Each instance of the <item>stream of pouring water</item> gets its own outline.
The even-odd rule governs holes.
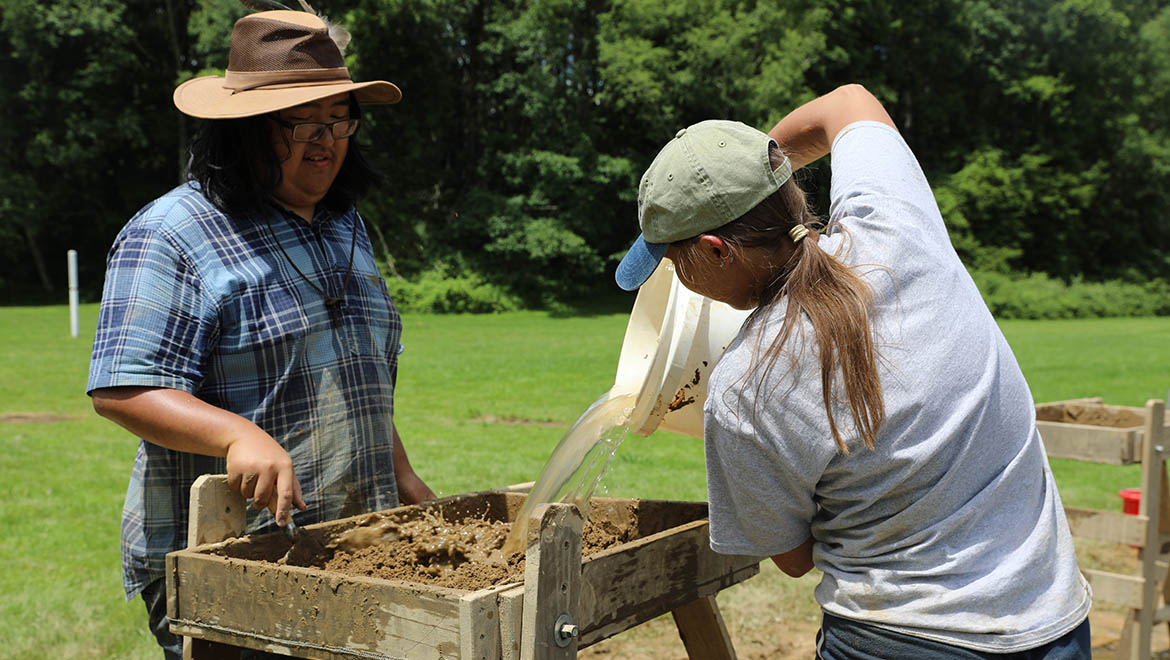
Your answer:
[[[550,456],[524,502],[501,551],[504,557],[524,550],[529,516],[538,504],[552,502],[576,474],[580,475],[575,484],[561,497],[561,501],[573,501],[584,516],[588,515],[588,501],[608,467],[613,455],[624,438],[637,396],[610,390],[593,402],[564,435]]]

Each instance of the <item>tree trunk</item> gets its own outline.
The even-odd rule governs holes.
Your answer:
[[[47,292],[51,292],[54,290],[52,282],[48,274],[43,256],[35,240],[35,237],[29,225],[25,224],[21,226],[28,246],[29,252],[31,256],[43,289]]]
[[[171,48],[174,62],[176,80],[179,72],[183,69],[185,37],[181,42],[174,5],[174,0],[165,0],[166,18],[169,30]],[[180,115],[177,125],[178,135],[178,160],[177,165],[178,181],[182,182],[186,177],[187,139],[187,123],[185,115]],[[186,14],[184,14],[183,28],[183,35],[186,36]]]
[[[386,264],[391,276],[396,277],[401,277],[396,268],[393,258],[383,234],[376,222],[375,223],[372,218],[366,222],[366,226],[374,231],[374,233],[381,247]]]

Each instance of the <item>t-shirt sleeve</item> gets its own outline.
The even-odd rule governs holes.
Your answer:
[[[760,406],[758,414],[741,410],[736,413],[723,406],[708,407],[705,424],[705,435],[711,546],[715,552],[763,557],[784,553],[803,543],[811,534],[811,523],[818,509],[814,495],[817,483],[836,451],[831,439],[825,440],[814,419],[800,414],[799,410],[780,405]],[[784,426],[783,434],[779,434],[778,421]]]
[[[150,229],[138,228],[125,230],[111,247],[91,360],[87,394],[98,388],[118,386],[162,387],[194,393],[204,378],[204,356],[217,326],[214,306],[207,302],[196,271],[185,254],[163,233]]]
[[[888,226],[880,229],[895,231],[910,230],[922,235],[948,241],[945,227],[931,188],[915,156],[901,135],[891,126],[877,121],[863,121],[849,124],[838,133],[832,145],[832,170],[830,220],[844,224],[863,223],[874,216],[875,210],[881,209]]]

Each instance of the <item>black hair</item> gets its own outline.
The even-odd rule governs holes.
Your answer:
[[[233,215],[261,214],[265,212],[272,194],[281,182],[280,163],[272,147],[269,120],[267,114],[237,119],[199,119],[190,143],[187,178],[197,182],[205,196],[223,212]],[[346,156],[335,180],[320,204],[334,213],[344,213],[372,188],[381,183],[383,177],[365,157],[355,135],[350,140]],[[350,94],[350,117],[360,118],[361,110],[354,95]]]

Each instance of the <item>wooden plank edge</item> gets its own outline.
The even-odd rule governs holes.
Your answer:
[[[1114,465],[1127,465],[1140,461],[1136,428],[1119,429],[1106,427],[1038,421],[1037,426],[1048,457]]]
[[[501,660],[520,660],[524,594],[525,588],[522,584],[513,586],[509,589],[500,593],[498,597],[498,604],[500,635],[500,654]]]
[[[214,575],[212,593],[225,593],[224,581],[249,570],[244,562],[217,557],[188,557],[189,561],[178,564],[180,579],[175,581],[180,587],[179,614],[175,618],[189,626],[189,630],[204,631],[192,637],[271,651],[273,644],[290,648],[335,650],[337,644],[366,650],[357,657],[396,658],[415,647],[427,650],[428,658],[459,658],[461,637],[459,592],[450,589],[456,596],[421,589],[411,582],[406,589],[393,589],[390,581],[362,576],[341,576],[333,573],[315,577],[314,572],[299,568],[305,581],[320,589],[325,598],[322,603],[342,603],[341,613],[353,623],[368,615],[360,613],[349,602],[329,600],[329,590],[336,594],[342,587],[349,593],[373,595],[378,611],[367,616],[379,616],[378,622],[366,637],[344,641],[332,637],[327,639],[332,645],[317,646],[317,635],[295,632],[302,630],[294,620],[308,611],[307,606],[294,607],[289,613],[294,619],[277,619],[273,625],[256,626],[246,614],[222,608],[221,599],[201,597],[200,588],[189,589],[190,594],[183,596],[182,583],[203,584],[203,591],[207,591],[207,583],[200,583],[200,575]],[[414,617],[413,612],[441,613],[430,615],[437,618]],[[228,635],[209,635],[207,630],[229,631]],[[260,607],[274,607],[276,602],[269,599]],[[329,607],[333,620],[337,622],[337,609]],[[391,628],[377,626],[397,621]],[[258,643],[246,643],[247,639],[259,639]],[[290,577],[286,574],[276,579]]]
[[[602,559],[615,555],[628,553],[667,537],[673,537],[699,527],[705,527],[709,525],[709,520],[704,518],[673,527],[648,536],[639,538],[632,541],[605,549],[596,553],[591,554],[584,558],[583,564]]]
[[[580,511],[572,504],[550,503],[537,506],[529,518],[525,573],[525,591],[522,615],[521,658],[543,660],[575,658],[579,641],[575,635],[565,647],[554,642],[554,626],[560,615],[568,615],[573,624],[579,626],[581,618],[578,605],[582,575],[581,549],[583,521]]]
[[[1065,507],[1065,515],[1071,532],[1074,537],[1123,544],[1139,547],[1145,546],[1148,521],[1147,516],[1137,516],[1121,512],[1105,511],[1075,507]]]
[[[175,570],[187,570],[186,564],[193,562],[210,562],[222,564],[242,565],[246,569],[260,571],[275,571],[286,574],[301,574],[307,578],[339,579],[343,582],[349,582],[370,586],[389,586],[414,592],[422,592],[457,600],[465,596],[484,592],[485,590],[472,591],[397,579],[357,575],[348,575],[318,568],[282,565],[269,561],[228,557],[200,552],[193,549],[168,553],[168,557],[174,556]],[[490,591],[500,587],[489,587],[485,591]]]
[[[171,621],[171,630],[177,634],[209,641],[257,650],[290,655],[309,652],[314,654],[300,657],[309,657],[324,660],[350,660],[357,657],[366,660],[397,660],[390,656],[356,649],[320,644],[311,644],[287,640],[257,633],[241,631],[226,627],[180,619]]]
[[[1126,575],[1091,569],[1083,569],[1081,571],[1092,587],[1094,600],[1120,605],[1134,609],[1142,609],[1142,591],[1145,581],[1142,577]]]
[[[497,660],[500,656],[501,641],[499,595],[516,587],[513,583],[488,588],[468,594],[459,600],[459,616],[460,660]]]
[[[645,610],[635,615],[597,627],[588,621],[583,621],[581,636],[579,640],[578,649],[584,648],[614,636],[652,619],[665,615],[677,608],[704,597],[713,597],[724,589],[747,580],[759,573],[759,559],[749,565],[696,586],[692,595],[680,595],[670,600],[657,600],[653,603],[656,607],[652,610]]]

